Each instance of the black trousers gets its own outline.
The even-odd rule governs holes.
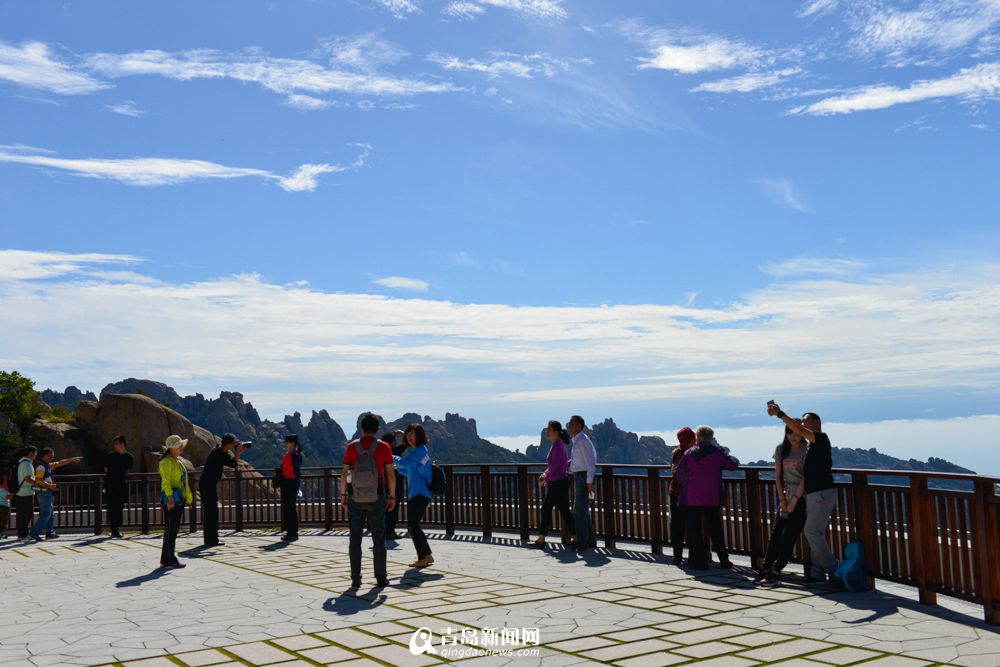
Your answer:
[[[123,485],[108,485],[106,492],[106,508],[108,524],[112,533],[118,532],[123,523],[124,509],[127,497],[127,487]]]
[[[801,498],[797,503],[794,511],[784,518],[779,514],[775,521],[765,555],[763,567],[779,573],[787,565],[799,537],[802,532],[807,516],[805,499]]]
[[[393,509],[386,512],[386,534],[391,535],[396,532],[400,510],[400,503],[397,502]],[[405,477],[397,471],[395,474],[396,485],[395,490],[397,498],[401,498],[405,497],[404,485]]]
[[[350,497],[348,504],[349,546],[349,555],[351,575],[352,580],[361,580],[361,562],[362,558],[361,549],[362,538],[366,523],[373,542],[373,555],[375,576],[377,581],[387,580],[385,533],[385,517],[387,502],[385,495],[380,495],[379,500],[373,505],[360,506]]]
[[[176,539],[182,523],[184,506],[176,502],[173,509],[169,509],[165,506],[163,506],[165,524],[160,564],[164,566],[175,564],[179,562],[176,555]]]
[[[417,555],[418,559],[422,559],[432,554],[425,534],[420,524],[431,499],[422,495],[417,495],[410,499],[407,504],[408,513],[407,524]]]
[[[205,546],[213,546],[219,543],[218,527],[219,525],[219,516],[218,493],[216,484],[199,484],[199,489],[201,497],[203,516],[203,537]]]
[[[29,528],[33,518],[34,506],[34,498],[32,494],[28,496],[15,496],[16,524],[17,536],[21,539],[27,538],[29,532]]]
[[[671,541],[673,549],[673,555],[675,559],[682,559],[685,539],[686,527],[686,516],[685,509],[679,505],[679,497],[671,495],[669,499],[670,515],[670,527]]]
[[[286,537],[297,537],[299,524],[297,512],[297,496],[299,488],[299,481],[295,479],[282,479],[280,484],[281,506],[281,517],[282,527]]]
[[[575,525],[574,518],[569,506],[570,477],[546,484],[546,494],[541,509],[540,532],[542,536],[546,535],[552,526],[552,509],[557,507],[570,534],[575,532]]]
[[[703,568],[708,566],[708,556],[702,528],[703,519],[708,525],[712,545],[718,556],[720,563],[729,562],[723,528],[721,511],[719,507],[688,507],[684,508],[686,519],[686,529],[689,552],[689,565],[693,568]]]

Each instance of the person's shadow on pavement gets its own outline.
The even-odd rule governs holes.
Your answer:
[[[143,584],[160,578],[164,576],[168,573],[168,569],[161,567],[154,570],[149,573],[137,576],[131,579],[121,581],[116,584],[116,588],[137,587]]]

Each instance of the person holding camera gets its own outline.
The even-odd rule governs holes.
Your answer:
[[[158,468],[161,481],[161,501],[163,508],[165,526],[161,554],[161,567],[165,568],[180,569],[186,567],[176,556],[176,540],[183,518],[184,505],[193,505],[193,495],[190,488],[187,469],[180,456],[188,441],[177,435],[169,435],[165,442],[166,451],[162,455]]]
[[[398,429],[390,433],[385,433],[382,438],[390,447],[394,457],[404,456],[408,448],[404,431]],[[396,532],[400,510],[400,505],[398,502],[392,509],[386,512],[386,539],[391,540],[396,540],[400,539],[400,535]],[[404,477],[397,468],[395,472],[396,486],[397,492],[403,488]]]
[[[342,496],[342,503],[347,508],[349,527],[349,552],[352,588],[359,588],[361,584],[361,542],[366,522],[372,538],[374,564],[377,586],[383,588],[389,585],[386,562],[387,558],[385,540],[385,513],[396,505],[396,480],[394,472],[392,451],[388,444],[377,439],[375,434],[379,431],[379,419],[370,412],[362,416],[360,423],[362,437],[347,444],[341,475],[341,489],[348,489],[348,474],[351,475],[351,493]]]
[[[286,542],[293,542],[298,540],[298,530],[299,524],[297,512],[298,493],[301,481],[302,448],[296,434],[290,434],[285,437],[286,452],[279,467],[276,471],[281,501],[281,519],[282,527],[285,533],[281,539]]]
[[[420,524],[427,509],[432,500],[432,494],[429,485],[433,477],[433,465],[427,449],[429,439],[423,426],[417,422],[407,427],[403,437],[405,449],[401,455],[394,455],[396,469],[401,472],[407,482],[407,505],[408,513],[407,522],[411,538],[417,554],[417,560],[409,564],[413,568],[422,568],[431,565],[434,560],[427,538]],[[401,488],[397,477],[396,489]]]
[[[218,534],[219,515],[218,492],[218,484],[226,467],[233,469],[237,468],[240,454],[249,447],[249,443],[238,442],[236,436],[231,433],[227,433],[222,436],[220,445],[216,446],[208,455],[199,480],[199,489],[203,512],[203,530],[204,546],[209,547],[222,546]]]

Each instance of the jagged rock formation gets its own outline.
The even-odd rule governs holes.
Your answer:
[[[620,429],[612,419],[608,418],[602,422],[593,425],[585,430],[594,443],[599,463],[651,465],[669,464],[673,447],[667,445],[663,439],[657,436],[642,436]],[[545,462],[550,446],[543,429],[540,438],[540,445],[526,447],[526,456],[530,461]]]
[[[69,386],[62,392],[47,389],[41,392],[40,399],[47,405],[53,408],[59,407],[63,407],[72,412],[78,403],[83,400],[96,401],[97,397],[91,391],[83,392],[75,386]]]

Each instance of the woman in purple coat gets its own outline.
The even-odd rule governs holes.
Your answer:
[[[540,534],[534,545],[541,548],[545,546],[547,532],[551,528],[553,507],[557,507],[570,533],[574,533],[574,519],[569,507],[570,478],[568,474],[569,464],[569,455],[567,446],[571,439],[569,434],[558,421],[553,420],[548,423],[546,436],[551,443],[547,458],[547,469],[539,476],[539,483],[547,488],[541,511],[541,519]]]
[[[723,501],[722,470],[737,470],[740,462],[715,442],[713,429],[703,425],[696,429],[696,444],[685,452],[678,463],[675,475],[681,487],[679,503],[685,510],[687,522],[687,535],[689,551],[689,565],[691,569],[703,570],[708,569],[709,563],[702,531],[702,519],[708,522],[712,544],[719,558],[720,566],[724,568],[732,568],[727,553],[720,509]]]

